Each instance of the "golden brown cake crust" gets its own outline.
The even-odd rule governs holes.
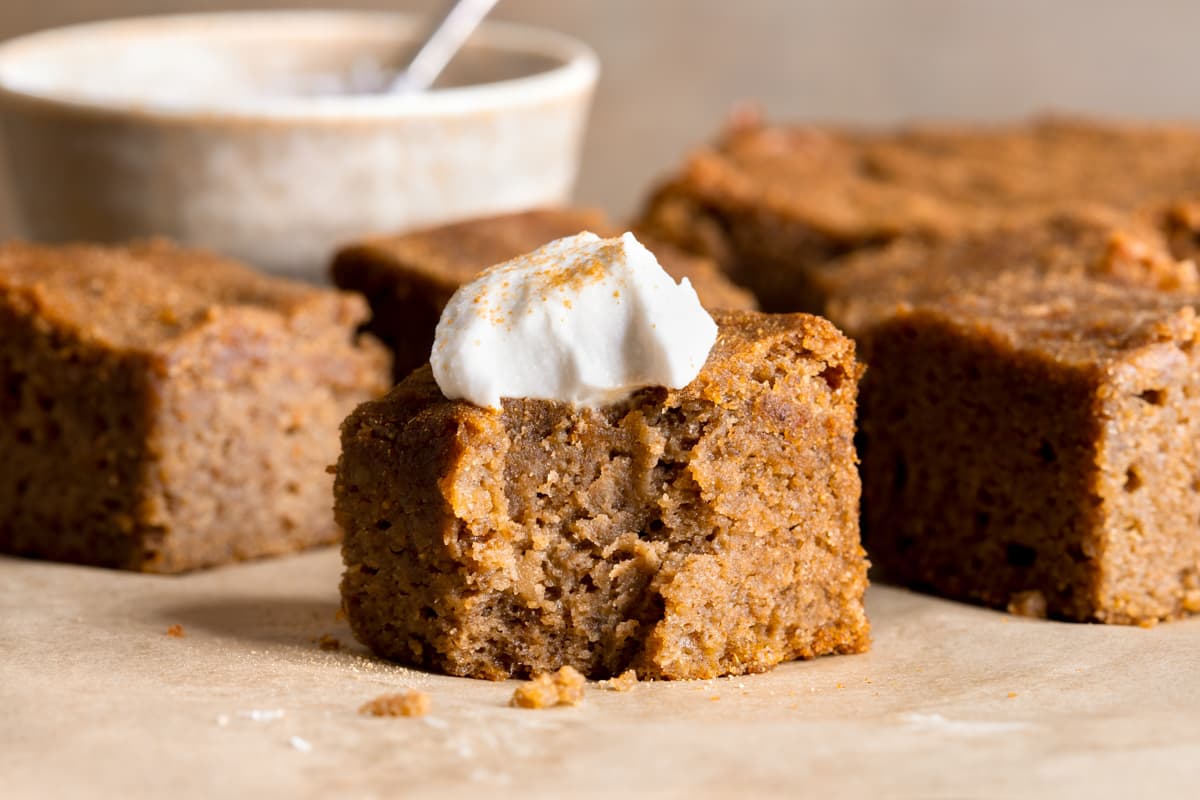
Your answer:
[[[884,245],[903,237],[935,239],[1092,207],[1132,212],[1175,204],[1173,219],[1181,228],[1175,255],[1194,245],[1199,215],[1189,211],[1200,193],[1200,128],[1182,125],[1127,125],[1047,117],[1022,125],[989,127],[927,126],[883,132],[801,126],[768,126],[752,119],[732,127],[715,145],[697,150],[682,168],[652,195],[640,223],[647,231],[717,260],[734,280],[753,289],[766,310],[820,310],[820,296],[809,287],[810,270],[839,256]]]
[[[867,569],[858,538],[859,482],[853,446],[855,397],[860,369],[854,359],[854,345],[825,320],[804,315],[715,312],[721,334],[700,376],[682,390],[645,389],[625,402],[590,410],[537,400],[504,400],[502,412],[444,399],[425,366],[383,398],[360,407],[345,423],[335,490],[335,514],[346,532],[342,594],[354,635],[381,655],[461,675],[495,678],[549,671],[568,664],[593,677],[608,677],[634,667],[643,678],[694,678],[762,671],[785,659],[864,651],[869,641],[862,601]]]
[[[366,295],[374,313],[368,329],[393,350],[397,380],[428,360],[437,320],[453,292],[485,268],[529,252],[553,240],[586,231],[610,238],[623,232],[608,221],[601,211],[577,208],[539,210],[474,219],[400,235],[375,237],[346,247],[337,254],[330,272],[336,285]],[[757,307],[751,294],[730,282],[711,260],[686,253],[669,243],[643,240],[674,279],[688,278],[706,308],[751,309]]]
[[[13,243],[0,247],[0,506],[0,552],[148,571],[172,572],[295,550],[337,540],[338,533],[328,509],[329,478],[323,470],[337,455],[337,423],[358,403],[385,390],[389,368],[385,351],[374,341],[361,341],[354,330],[366,314],[361,297],[266,277],[222,258],[157,241],[110,247],[71,245],[58,247]]]

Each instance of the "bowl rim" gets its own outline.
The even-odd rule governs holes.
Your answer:
[[[589,45],[562,33],[519,23],[485,20],[472,36],[475,41],[498,50],[544,56],[559,62],[549,69],[525,76],[486,83],[440,89],[417,94],[285,95],[256,96],[231,103],[207,101],[173,104],[140,101],[129,96],[97,97],[55,89],[47,91],[16,86],[9,71],[21,60],[47,46],[62,47],[76,37],[93,35],[146,37],[168,28],[222,30],[224,22],[244,33],[251,27],[268,30],[285,23],[316,29],[333,22],[370,27],[390,25],[411,33],[421,21],[414,13],[354,10],[250,10],[151,15],[103,20],[46,29],[0,42],[0,107],[17,104],[106,116],[134,116],[167,123],[201,119],[213,122],[325,122],[355,120],[383,120],[427,116],[457,116],[527,105],[592,90],[599,74],[599,60]]]

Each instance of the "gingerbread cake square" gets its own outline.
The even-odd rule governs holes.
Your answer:
[[[763,671],[784,660],[866,650],[870,638],[862,601],[867,579],[858,526],[859,481],[853,442],[859,368],[852,343],[823,318],[715,311],[720,336],[698,377],[681,390],[646,388],[624,401],[594,408],[530,399],[504,399],[502,411],[444,398],[427,366],[416,371],[383,398],[360,406],[344,423],[335,487],[335,514],[345,532],[342,601],[354,634],[381,656],[454,674],[495,679],[551,671],[567,664],[594,678],[612,676],[634,667],[643,678],[700,678]]]
[[[372,317],[366,328],[393,350],[397,381],[428,360],[438,318],[453,292],[486,268],[528,252],[554,240],[587,230],[606,237],[620,234],[599,210],[561,207],[473,219],[399,235],[375,237],[343,248],[335,257],[330,273],[336,286],[364,294],[372,307]],[[705,307],[728,309],[755,309],[754,297],[728,280],[711,260],[690,255],[673,246],[647,240],[646,244],[654,251],[664,269],[677,280],[688,277]]]
[[[900,239],[936,240],[1095,205],[1124,213],[1164,207],[1174,255],[1188,258],[1200,250],[1200,212],[1195,202],[1200,181],[1200,128],[1182,125],[1132,125],[1054,118],[1007,126],[940,125],[877,131],[795,125],[770,126],[751,116],[736,121],[715,144],[699,149],[651,195],[639,224],[644,231],[716,260],[734,281],[753,290],[765,310],[823,312],[822,286],[814,282],[814,269],[849,254],[882,248]]]
[[[869,552],[885,577],[954,598],[1069,620],[1145,624],[1200,610],[1200,353],[1194,295],[1125,286],[1079,274],[1014,271],[958,286],[957,291],[920,297],[862,325],[858,337],[871,369],[862,391],[863,526]]]
[[[0,250],[0,552],[148,572],[175,572],[334,542],[339,534],[329,507],[331,479],[325,468],[337,458],[337,425],[358,403],[386,391],[390,366],[383,347],[355,333],[367,312],[360,297],[263,276],[222,258],[156,241],[109,247],[76,245],[53,247],[11,242]]]

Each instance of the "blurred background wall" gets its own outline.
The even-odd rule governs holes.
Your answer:
[[[578,189],[579,200],[622,214],[633,210],[650,179],[676,162],[689,146],[712,136],[733,102],[756,99],[776,118],[888,123],[915,117],[979,119],[1011,117],[1048,109],[1143,117],[1200,118],[1200,1],[1188,0],[501,0],[494,16],[555,28],[587,40],[597,51],[604,67]],[[354,7],[429,12],[437,0],[258,0],[0,0],[0,39],[56,25],[116,16],[192,10],[282,7]],[[0,174],[0,236],[12,233]]]

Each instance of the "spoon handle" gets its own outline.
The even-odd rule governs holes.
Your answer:
[[[448,3],[422,43],[416,50],[408,63],[397,75],[390,88],[393,93],[421,92],[429,89],[454,55],[462,46],[477,26],[496,4],[497,0],[453,0]]]

